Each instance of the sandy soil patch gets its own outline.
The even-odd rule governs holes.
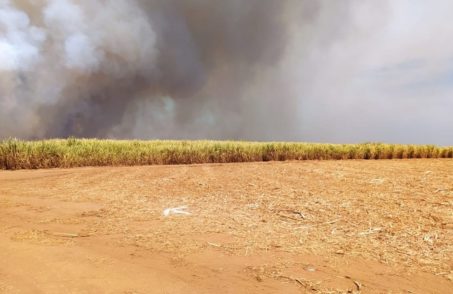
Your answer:
[[[453,289],[453,160],[342,161],[323,161],[104,168],[90,168],[0,172],[0,293],[307,293],[380,293],[390,291],[396,293],[447,293]],[[163,216],[163,209],[185,205],[191,214]]]

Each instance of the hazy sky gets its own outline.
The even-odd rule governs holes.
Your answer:
[[[351,143],[370,141],[453,145],[453,0],[340,0],[336,1],[272,0],[180,0],[0,0],[0,137],[41,138],[70,136],[124,138],[157,138],[279,140]]]
[[[444,0],[426,1],[393,0],[389,1],[336,1],[350,3],[349,11],[343,15],[339,14],[340,9],[325,2],[321,14],[313,24],[317,32],[310,37],[308,50],[299,61],[301,88],[300,104],[301,116],[301,134],[306,140],[344,142],[377,141],[412,143],[424,143],[453,144],[453,19],[451,13],[453,9],[453,1]],[[313,71],[305,71],[308,67]],[[304,42],[302,36],[300,42]]]

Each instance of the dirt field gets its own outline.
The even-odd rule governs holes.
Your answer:
[[[347,161],[311,161],[301,162],[107,168],[93,168],[0,172],[0,293],[312,293],[359,293],[452,293],[453,285],[453,160]],[[163,209],[185,205],[190,215],[163,215]]]

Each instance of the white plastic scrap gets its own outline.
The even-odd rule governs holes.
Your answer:
[[[163,211],[163,215],[166,217],[167,217],[173,214],[187,215],[191,215],[191,213],[184,210],[188,209],[187,208],[187,206],[179,206],[181,207],[169,208],[168,208]]]
[[[368,183],[379,185],[383,184],[385,181],[385,179],[378,178],[370,180],[370,182]]]

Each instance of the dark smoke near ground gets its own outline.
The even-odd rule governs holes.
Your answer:
[[[280,133],[284,135],[294,130],[293,98],[282,83],[273,79],[287,46],[289,30],[295,20],[292,9],[301,7],[300,1],[222,0],[173,0],[116,0],[106,1],[96,0],[0,1],[0,104],[0,137],[13,136],[30,138],[80,136],[84,137],[151,138],[253,138]]]
[[[453,1],[369,0],[125,0],[0,0],[0,138],[17,137],[26,139],[75,136],[82,137],[118,138],[289,140],[352,143],[372,141],[453,145],[453,34]]]

